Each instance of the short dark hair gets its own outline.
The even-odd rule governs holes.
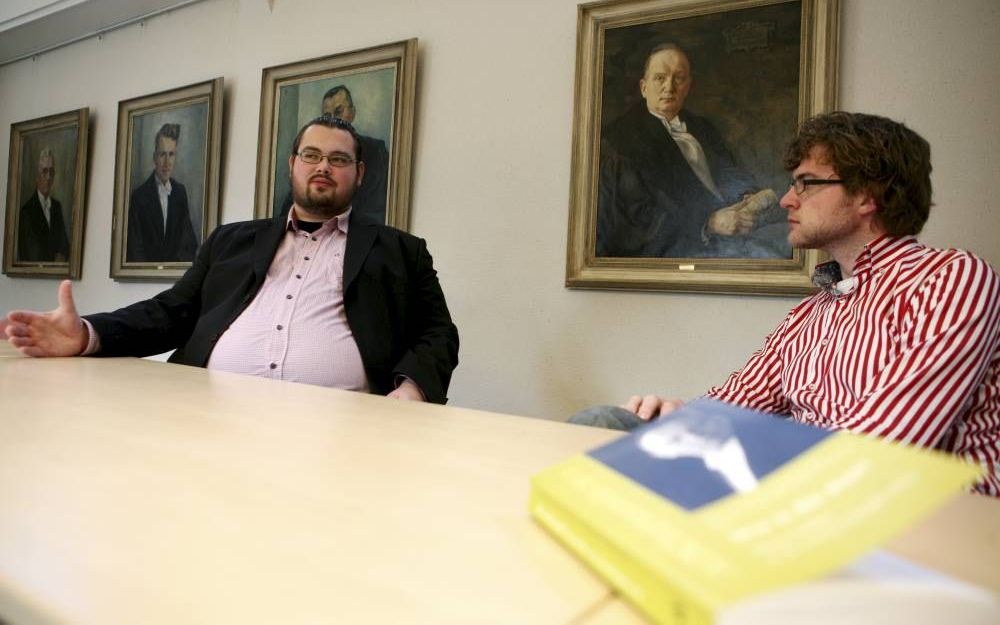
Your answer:
[[[156,135],[154,141],[154,153],[158,147],[160,138],[162,137],[170,139],[176,142],[179,140],[180,129],[180,125],[175,123],[166,123],[161,126]]]
[[[686,51],[678,45],[672,42],[660,42],[653,46],[646,55],[644,63],[642,76],[644,77],[648,71],[651,58],[656,54],[663,51],[672,50],[683,54],[688,61],[689,66],[691,62],[690,58]]]
[[[816,116],[803,122],[785,152],[783,164],[787,171],[792,171],[817,147],[823,151],[822,157],[832,166],[849,194],[868,193],[877,205],[876,219],[888,234],[895,236],[918,234],[929,217],[932,196],[930,146],[926,140],[903,124],[881,116],[838,111]]]
[[[334,96],[338,93],[342,92],[346,93],[347,99],[353,107],[353,98],[351,92],[345,85],[341,84],[333,87],[326,91],[321,101],[324,101]]]
[[[362,148],[359,136],[357,132],[351,124],[345,120],[330,114],[325,113],[308,122],[301,128],[293,140],[292,149],[292,154],[297,155],[302,137],[305,131],[312,126],[317,125],[346,131],[351,135],[354,140],[355,146],[355,159],[360,163],[363,159]]]

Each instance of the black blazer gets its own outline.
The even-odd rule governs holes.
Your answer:
[[[344,301],[347,319],[359,349],[372,391],[384,395],[395,388],[398,375],[412,379],[431,402],[444,403],[452,371],[457,366],[458,338],[424,240],[395,229],[357,219],[352,212],[344,261]],[[204,367],[220,336],[257,295],[285,231],[287,215],[220,226],[205,241],[191,267],[172,287],[150,299],[112,312],[87,316],[100,337],[102,356],[146,356],[176,349],[169,361]]]
[[[18,226],[17,261],[48,261],[69,262],[69,245],[60,203],[50,196],[50,215],[51,223],[46,221],[36,189],[20,210]]]
[[[753,175],[738,166],[719,133],[707,119],[683,110],[680,116],[702,147],[714,181],[723,198],[719,200],[701,182],[660,120],[649,113],[643,101],[604,129],[601,145],[598,203],[597,256],[629,256],[694,257],[713,254],[702,237],[703,229],[713,211],[739,200],[743,194],[758,190]]]
[[[171,192],[168,197],[168,207],[166,229],[164,225],[157,186],[155,172],[132,192],[129,204],[126,253],[126,262],[193,261],[198,244],[189,213],[187,193],[184,185],[171,178]]]

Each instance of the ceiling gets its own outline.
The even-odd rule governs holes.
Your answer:
[[[53,49],[115,29],[201,0],[4,0],[0,9],[0,65],[31,57]]]

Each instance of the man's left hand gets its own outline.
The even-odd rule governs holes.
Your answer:
[[[387,397],[395,399],[411,401],[426,401],[422,392],[418,386],[412,380],[404,379],[395,390],[389,393]]]

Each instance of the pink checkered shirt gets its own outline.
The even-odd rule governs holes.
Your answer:
[[[220,338],[209,359],[208,368],[263,377],[368,392],[368,383],[359,351],[347,321],[343,300],[343,270],[350,210],[327,221],[312,234],[300,229],[290,210],[287,229],[260,290],[252,302]]]

